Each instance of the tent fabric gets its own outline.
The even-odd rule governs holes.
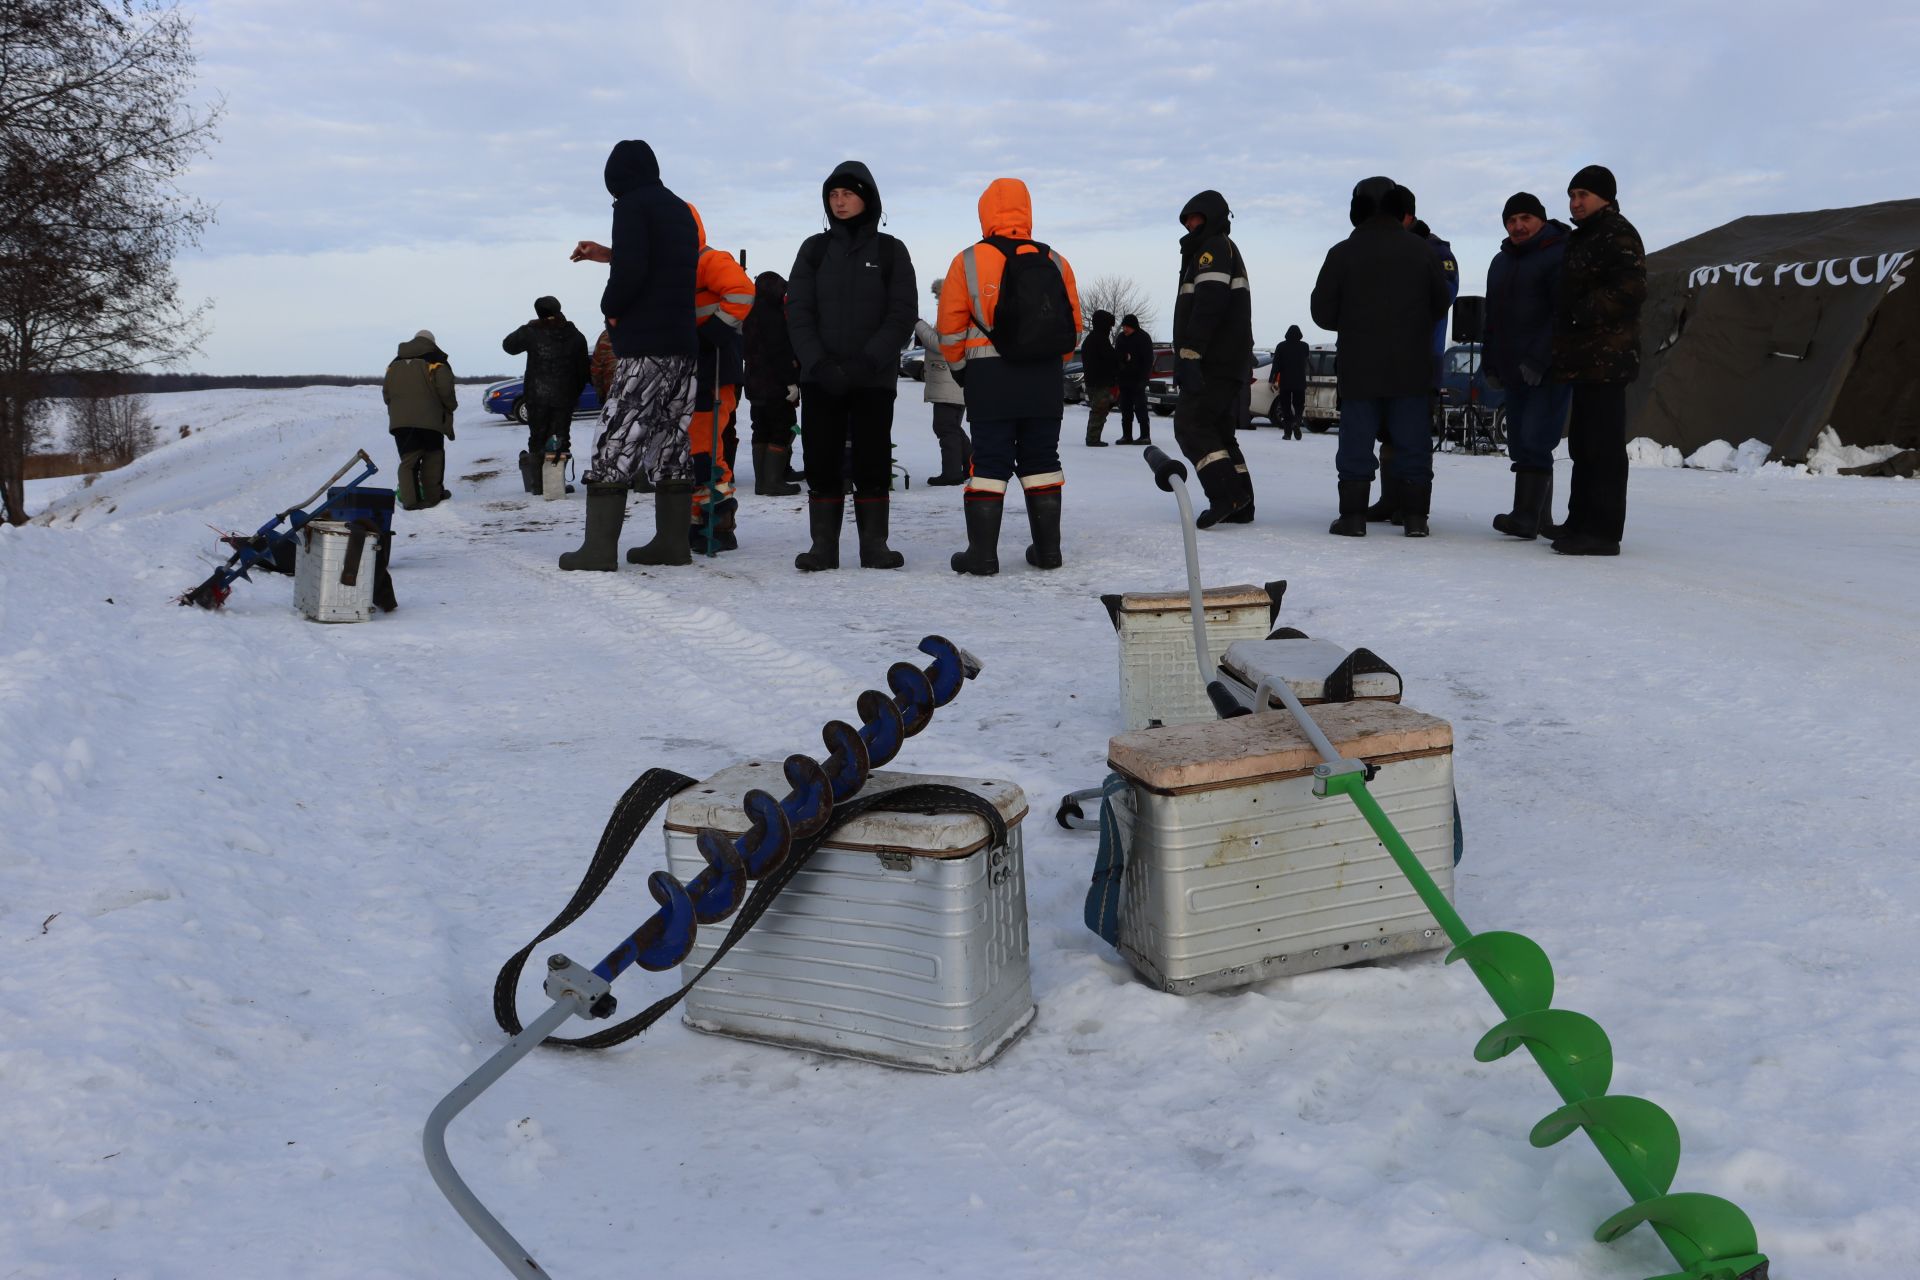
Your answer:
[[[1642,374],[1629,390],[1629,432],[1690,453],[1713,440],[1768,442],[1774,460],[1803,461],[1823,427],[1832,426],[1843,445],[1920,447],[1920,268],[1920,200],[1904,200],[1846,209],[1744,217],[1648,256],[1648,300],[1642,318]]]

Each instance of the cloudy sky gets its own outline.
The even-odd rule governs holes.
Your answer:
[[[659,152],[667,185],[701,207],[713,244],[747,252],[749,270],[788,270],[800,240],[821,226],[820,181],[841,158],[866,160],[924,287],[979,232],[974,201],[994,176],[1021,176],[1034,192],[1037,235],[1067,255],[1081,279],[1128,275],[1149,293],[1165,333],[1177,268],[1178,208],[1201,188],[1226,193],[1253,286],[1256,339],[1266,345],[1299,322],[1326,246],[1346,233],[1346,197],[1356,179],[1384,172],[1416,190],[1422,216],[1459,251],[1465,292],[1480,292],[1507,195],[1529,189],[1564,216],[1565,182],[1583,163],[1606,162],[1620,178],[1622,207],[1654,249],[1740,215],[1920,197],[1920,6],[1909,0],[1557,4],[1469,0],[1443,6],[1376,0],[1219,0],[1215,3],[763,3],[751,0],[566,4],[255,0],[189,0],[204,92],[226,100],[220,141],[187,185],[220,210],[199,251],[178,264],[187,296],[213,300],[213,331],[191,368],[220,373],[377,372],[415,328],[432,328],[463,375],[518,371],[497,344],[550,291],[592,337],[605,268],[565,260],[575,240],[608,238],[602,163],[613,141],[643,137]]]

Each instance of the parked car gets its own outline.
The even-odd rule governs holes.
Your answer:
[[[899,362],[899,376],[917,381],[924,382],[926,353],[924,349],[916,346],[905,349],[901,354]]]
[[[1083,361],[1077,356],[1064,366],[1064,402],[1070,404],[1079,404],[1085,401],[1085,378]]]
[[[1178,393],[1171,380],[1176,360],[1174,348],[1170,345],[1155,344],[1153,361],[1147,386],[1146,398],[1150,409],[1161,416],[1170,416],[1173,412]]]
[[[1490,410],[1496,410],[1504,406],[1505,390],[1495,390],[1487,385],[1480,343],[1453,345],[1443,354],[1441,398],[1447,408],[1456,408],[1469,404],[1476,404]]]
[[[484,392],[482,407],[488,411],[508,417],[523,424],[529,421],[523,398],[523,379],[513,379],[492,384]],[[572,416],[598,415],[602,403],[590,381],[584,386]]]

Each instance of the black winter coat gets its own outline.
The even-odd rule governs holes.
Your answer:
[[[1280,384],[1289,389],[1305,387],[1308,369],[1309,345],[1301,338],[1287,338],[1275,347],[1273,368]]]
[[[823,369],[829,362],[841,365],[852,388],[895,388],[899,377],[898,361],[917,317],[918,290],[907,248],[894,237],[877,231],[882,209],[879,191],[864,163],[846,160],[822,184],[823,208],[828,190],[854,182],[873,194],[860,216],[844,221],[833,220],[828,209],[829,229],[810,237],[801,247],[789,277],[787,309],[788,330],[804,382],[820,383]]]
[[[1531,239],[1517,244],[1505,239],[1488,269],[1482,359],[1487,372],[1511,386],[1524,383],[1523,365],[1535,371],[1535,382],[1545,378],[1550,368],[1555,300],[1570,228],[1556,220],[1549,220]]]
[[[1115,387],[1120,381],[1120,363],[1111,335],[1111,320],[1096,319],[1094,326],[1082,345],[1080,353],[1085,384],[1090,387]]]
[[[1253,343],[1249,289],[1244,262],[1229,235],[1229,213],[1225,198],[1212,190],[1195,195],[1180,212],[1181,223],[1196,213],[1205,219],[1200,228],[1181,237],[1182,266],[1173,322],[1173,346],[1199,353],[1201,369],[1209,376],[1244,379],[1251,364]]]
[[[1435,322],[1446,314],[1450,304],[1449,284],[1440,261],[1425,241],[1408,233],[1398,219],[1378,213],[1359,224],[1349,236],[1329,249],[1310,298],[1313,322],[1338,334],[1338,386],[1342,399],[1365,399],[1430,395],[1433,386],[1434,362],[1431,347]]]
[[[536,319],[518,328],[502,341],[503,350],[510,355],[526,354],[524,397],[532,408],[572,409],[589,379],[590,358],[586,341],[582,333],[562,315]]]
[[[615,144],[605,166],[607,191],[615,196],[609,278],[601,300],[602,314],[610,320],[612,345],[616,356],[696,356],[699,348],[694,312],[699,237],[693,215],[685,202],[662,184],[653,150],[644,141],[628,140]]]
[[[742,326],[746,373],[745,388],[748,401],[785,400],[789,386],[799,383],[799,369],[789,334],[786,313],[786,281],[776,272],[763,272],[755,278],[755,300]]]
[[[1647,292],[1644,247],[1635,227],[1610,204],[1579,223],[1569,237],[1561,277],[1554,324],[1552,377],[1559,381],[1622,384],[1633,382],[1640,369],[1640,316]]]
[[[1125,387],[1140,388],[1145,386],[1152,372],[1154,353],[1153,342],[1144,329],[1135,329],[1131,334],[1122,332],[1114,343],[1118,366],[1118,384]]]

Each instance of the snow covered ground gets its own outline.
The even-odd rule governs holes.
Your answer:
[[[1672,1269],[1650,1232],[1598,1246],[1590,1232],[1626,1200],[1587,1142],[1533,1150],[1525,1135],[1557,1100],[1524,1057],[1478,1065],[1470,1049],[1497,1015],[1469,974],[1430,955],[1185,999],[1150,991],[1079,920],[1094,842],[1049,820],[1060,793],[1098,781],[1119,714],[1113,637],[1098,594],[1180,583],[1179,533],[1135,450],[1079,448],[1083,410],[1067,411],[1066,569],[1029,571],[1019,503],[1010,503],[999,579],[956,579],[945,560],[961,543],[957,492],[920,485],[935,456],[927,410],[905,386],[895,432],[915,484],[894,501],[905,571],[797,575],[803,500],[742,497],[741,551],[690,568],[562,576],[553,557],[577,541],[582,507],[525,498],[513,466],[521,429],[464,408],[448,469],[453,502],[399,519],[396,613],[362,626],[318,627],[293,613],[288,579],[241,583],[221,614],[172,605],[214,562],[214,527],[245,530],[309,491],[357,446],[391,460],[376,390],[224,391],[153,397],[166,446],[53,502],[48,521],[0,536],[0,1277],[445,1277],[498,1273],[424,1171],[418,1133],[433,1102],[502,1042],[488,1004],[495,969],[565,902],[620,791],[652,764],[701,775],[741,759],[818,749],[818,730],[933,631],[978,653],[987,670],[906,747],[895,767],[1016,779],[1032,801],[1026,832],[1037,1024],[989,1069],[943,1078],[708,1037],[671,1020],[609,1054],[536,1053],[454,1126],[452,1152],[479,1192],[555,1275],[795,1276],[1636,1278]],[[1260,521],[1202,539],[1209,583],[1290,580],[1283,621],[1384,655],[1405,674],[1408,704],[1453,721],[1467,846],[1457,897],[1469,925],[1529,932],[1555,960],[1562,1004],[1594,1015],[1615,1042],[1615,1091],[1648,1095],[1674,1114],[1686,1143],[1676,1187],[1726,1196],[1751,1213],[1778,1280],[1913,1274],[1920,1247],[1916,906],[1920,908],[1920,485],[1789,472],[1635,469],[1625,556],[1567,560],[1489,529],[1511,490],[1502,459],[1441,457],[1431,539],[1331,539],[1333,439],[1248,436]],[[553,946],[594,957],[650,909],[642,873],[665,864],[656,831],[603,904]],[[617,989],[632,1011],[666,976],[632,974]]]

